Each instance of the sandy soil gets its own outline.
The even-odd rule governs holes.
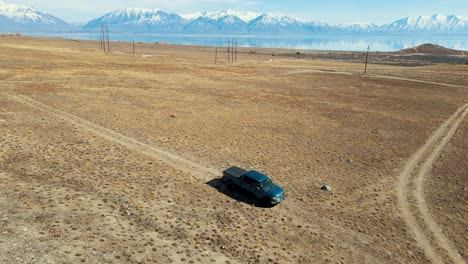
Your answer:
[[[435,165],[432,173],[428,178],[426,190],[431,190],[426,194],[430,210],[436,221],[445,235],[452,240],[453,244],[466,261],[468,254],[468,221],[466,217],[468,213],[467,171],[468,149],[467,135],[468,133],[468,125],[465,121],[453,139],[448,145],[444,152],[440,156],[439,160]]]
[[[371,65],[368,75],[362,76],[362,65],[347,61],[310,59],[303,60],[267,55],[271,49],[248,55],[247,48],[235,64],[227,64],[221,54],[215,66],[213,48],[176,46],[161,44],[138,44],[137,54],[130,54],[131,43],[112,43],[112,53],[102,53],[97,42],[12,36],[1,36],[0,41],[0,246],[0,263],[23,262],[237,263],[417,263],[466,261],[466,187],[467,166],[463,132],[466,128],[463,115],[468,101],[468,67],[453,65],[410,67]],[[256,169],[269,175],[287,191],[287,199],[276,207],[264,208],[247,195],[226,188],[218,181],[223,169],[231,165]],[[318,189],[324,183],[333,187],[331,194]],[[427,219],[432,221],[443,230],[438,233]],[[456,72],[456,78],[439,73]],[[444,158],[432,158],[440,150]]]

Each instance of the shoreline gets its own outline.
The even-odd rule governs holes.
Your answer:
[[[261,47],[257,48],[247,47],[238,47],[237,51],[245,60],[245,56],[260,56],[265,58],[274,59],[318,60],[337,61],[355,63],[364,63],[366,52],[358,51],[318,50],[293,49],[283,48],[269,48]],[[468,51],[460,51],[461,55],[426,54],[415,51],[414,53],[401,51],[394,52],[379,52],[373,51],[369,52],[369,64],[403,66],[424,66],[441,64],[462,65],[468,65]],[[158,52],[165,50],[172,50],[175,52],[196,52],[213,53],[213,57],[217,47],[221,61],[227,50],[226,46],[219,47],[215,46],[174,44],[161,42],[151,43],[135,41],[136,54],[145,55],[158,55],[149,53],[141,53],[141,50],[155,51],[157,48]],[[59,40],[93,44],[96,49],[99,49],[100,40],[77,39],[62,37],[40,36],[31,36],[19,34],[4,34],[0,33],[0,37],[18,37],[49,41]],[[110,40],[110,45],[118,48],[110,50],[120,53],[132,54],[133,42],[114,40]],[[405,49],[410,50],[415,48]]]
[[[116,41],[132,42],[132,40],[147,43],[163,42],[178,45],[188,45],[218,47],[226,46],[228,39],[237,39],[239,42],[239,46],[246,48],[260,48],[281,49],[311,51],[332,51],[355,52],[366,52],[369,45],[372,51],[379,52],[393,52],[410,47],[426,43],[432,43],[446,47],[463,50],[464,44],[468,38],[463,36],[455,38],[452,36],[444,36],[420,35],[416,36],[404,35],[396,35],[392,36],[380,35],[365,35],[359,36],[353,35],[329,34],[325,33],[316,35],[233,35],[207,34],[189,34],[185,35],[181,34],[115,33],[110,32],[110,37]],[[33,33],[21,33],[21,35],[39,37],[58,37],[85,40],[95,40],[99,41],[99,36],[98,32],[76,32],[54,33]],[[468,50],[468,46],[464,48]]]

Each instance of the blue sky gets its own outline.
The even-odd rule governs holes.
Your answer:
[[[216,11],[228,9],[235,9],[245,11],[252,11],[269,13],[277,15],[286,15],[310,21],[328,22],[333,24],[363,22],[373,22],[379,24],[387,23],[403,17],[438,14],[449,15],[454,14],[468,17],[468,0],[346,0],[231,0],[140,0],[129,1],[121,0],[14,0],[3,0],[3,2],[30,5],[40,10],[60,17],[71,22],[85,22],[116,9],[128,7],[135,7],[156,8],[181,14],[203,11]]]

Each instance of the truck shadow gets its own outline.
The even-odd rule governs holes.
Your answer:
[[[212,187],[218,191],[218,192],[222,193],[230,198],[246,204],[252,205],[256,207],[263,208],[271,208],[275,206],[273,205],[268,205],[263,201],[244,191],[238,188],[232,187],[234,188],[229,188],[224,182],[219,179],[221,178],[215,178],[205,183],[208,185]]]

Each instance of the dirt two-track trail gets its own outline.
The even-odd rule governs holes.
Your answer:
[[[88,121],[76,116],[46,105],[26,96],[20,95],[14,95],[12,98],[27,105],[36,109],[50,113],[66,121],[100,136],[108,140],[124,146],[130,149],[141,153],[166,163],[191,175],[195,178],[206,182],[216,176],[219,176],[217,170],[204,166],[157,147],[144,143],[124,135],[113,130]]]
[[[400,208],[403,217],[407,225],[412,232],[418,244],[424,251],[427,257],[432,261],[436,263],[443,263],[441,256],[437,252],[434,244],[440,248],[444,249],[453,263],[466,263],[451,241],[444,235],[441,229],[432,217],[425,200],[424,189],[424,181],[439,156],[444,148],[453,136],[462,122],[468,114],[468,103],[460,108],[445,122],[440,126],[426,142],[409,160],[401,173],[397,191]],[[413,206],[410,202],[410,196],[414,197],[417,206]],[[434,239],[429,238],[425,230],[430,232]],[[422,222],[415,216],[419,213]],[[411,181],[415,183],[410,185]]]

